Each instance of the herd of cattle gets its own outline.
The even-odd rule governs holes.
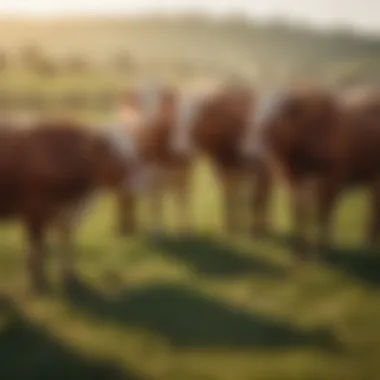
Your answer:
[[[55,228],[59,242],[62,276],[65,284],[74,280],[73,261],[73,233],[82,209],[99,190],[108,189],[117,195],[117,231],[125,236],[137,231],[137,197],[148,191],[151,204],[151,227],[158,231],[162,228],[162,202],[164,193],[169,186],[176,194],[178,213],[178,227],[184,234],[192,230],[190,218],[192,174],[197,157],[205,156],[211,164],[223,194],[225,232],[234,233],[244,229],[240,206],[239,187],[251,180],[252,196],[245,208],[250,210],[250,230],[255,237],[270,232],[270,202],[273,188],[279,180],[288,186],[292,213],[294,238],[292,242],[293,251],[301,259],[316,253],[325,253],[330,243],[332,213],[342,193],[358,185],[367,187],[373,203],[371,221],[368,231],[368,246],[375,247],[380,235],[380,95],[375,88],[358,93],[306,87],[294,87],[258,94],[246,87],[225,86],[216,89],[183,93],[172,88],[164,87],[143,91],[127,91],[122,95],[116,117],[111,124],[96,128],[68,119],[48,119],[31,122],[27,129],[16,122],[2,120],[0,131],[0,215],[3,220],[16,218],[25,224],[28,241],[28,266],[32,288],[39,292],[45,290],[47,283],[44,266],[46,250],[45,236],[49,228]],[[315,243],[306,238],[312,215],[316,221],[317,235]]]

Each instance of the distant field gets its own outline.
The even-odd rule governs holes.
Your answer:
[[[42,78],[26,70],[9,69],[0,75],[0,90],[11,90],[16,93],[25,93],[30,92],[38,94],[48,94],[55,95],[75,91],[85,93],[93,93],[98,91],[117,90],[130,83],[129,77],[105,71],[91,71],[87,73],[63,75]]]
[[[37,20],[0,18],[0,67],[4,64],[18,67],[25,57],[25,52],[35,49],[51,64],[61,66],[74,59],[84,62],[87,67],[115,69],[116,61],[124,60],[127,64],[124,71],[130,80],[160,78],[171,81],[185,81],[198,76],[212,76],[221,77],[238,76],[252,82],[280,81],[290,77],[301,77],[328,83],[339,79],[371,83],[379,81],[378,66],[380,59],[380,36],[363,36],[346,29],[317,31],[302,25],[294,25],[275,20],[266,24],[250,22],[241,17],[217,21],[194,15],[180,18],[167,17],[117,18],[104,17],[44,20]]]
[[[362,240],[366,210],[365,198],[360,194],[351,194],[343,201],[338,214],[335,236],[339,249],[333,254],[329,263],[322,266],[308,265],[293,271],[291,255],[280,237],[267,241],[250,241],[245,238],[226,239],[220,233],[220,199],[208,167],[203,164],[199,167],[194,188],[194,221],[198,236],[187,240],[173,236],[174,212],[169,206],[168,218],[169,236],[161,240],[153,240],[144,235],[124,240],[113,236],[113,199],[105,198],[79,229],[77,267],[83,286],[72,298],[66,298],[59,292],[50,298],[34,299],[27,295],[21,234],[18,225],[4,225],[0,231],[0,283],[5,295],[11,296],[13,315],[4,301],[4,320],[0,332],[0,378],[6,380],[109,379],[216,380],[265,380],[269,379],[312,380],[377,380],[380,369],[380,334],[379,330],[380,310],[380,257],[370,256],[357,249]],[[278,236],[286,234],[288,227],[287,204],[280,192],[274,200],[274,219]],[[53,279],[56,260],[52,247],[51,265]],[[127,371],[126,377],[116,377],[121,370]]]
[[[365,36],[343,29],[324,31],[313,30],[301,25],[288,25],[278,20],[267,24],[249,23],[243,17],[216,21],[194,15],[190,17],[178,18],[153,17],[131,19],[101,17],[97,18],[42,20],[10,19],[0,18],[0,109],[22,109],[27,101],[19,100],[34,96],[43,99],[37,107],[49,112],[65,112],[71,107],[77,114],[104,113],[110,110],[109,100],[102,103],[98,99],[102,96],[115,99],[120,90],[130,86],[155,82],[184,86],[205,79],[235,80],[254,85],[256,89],[302,81],[312,83],[332,85],[357,84],[379,84],[380,36]],[[73,103],[63,99],[71,96],[82,97],[84,105],[67,106],[60,103]],[[3,98],[11,99],[6,103]]]

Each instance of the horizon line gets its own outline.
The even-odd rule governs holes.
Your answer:
[[[296,26],[318,32],[336,32],[343,31],[355,35],[372,38],[380,38],[380,29],[376,30],[372,28],[364,28],[353,24],[340,22],[341,23],[321,22],[303,17],[292,17],[279,13],[275,15],[260,16],[244,13],[243,10],[231,12],[223,12],[219,13],[201,10],[181,11],[177,10],[169,11],[160,10],[150,11],[142,10],[126,11],[125,9],[118,11],[112,10],[99,12],[86,10],[78,11],[70,11],[30,12],[28,11],[0,12],[0,22],[12,22],[39,21],[43,22],[66,21],[78,19],[107,19],[130,20],[141,20],[153,18],[164,19],[186,18],[197,17],[201,19],[220,22],[240,19],[246,23],[253,24],[264,24],[278,23],[287,26]]]

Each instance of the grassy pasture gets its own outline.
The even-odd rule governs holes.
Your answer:
[[[306,264],[296,268],[285,241],[289,224],[286,198],[280,188],[273,201],[273,219],[277,236],[266,241],[252,240],[245,237],[226,238],[220,231],[221,219],[220,197],[210,169],[205,163],[200,163],[195,178],[192,209],[197,235],[191,239],[182,239],[174,235],[175,212],[168,198],[168,236],[159,240],[142,233],[132,238],[122,239],[114,235],[114,205],[111,197],[104,197],[78,230],[76,264],[81,283],[75,294],[66,297],[57,286],[53,296],[38,299],[28,296],[22,230],[17,223],[1,224],[0,232],[0,380],[342,380],[378,380],[380,371],[380,257],[360,251],[368,208],[362,191],[349,194],[343,199],[337,212],[334,234],[337,248],[323,265]],[[314,79],[322,83],[340,79],[378,83],[379,40],[341,31],[322,33],[281,25],[249,25],[239,20],[219,24],[202,20],[139,20],[9,21],[3,19],[0,25],[0,47],[11,63],[0,72],[0,91],[17,95],[38,94],[53,98],[72,93],[89,94],[117,91],[129,84],[159,77],[177,83],[191,82],[193,77],[212,75],[226,77],[237,73],[248,81],[276,81],[296,75]],[[89,60],[92,65],[84,72],[41,77],[11,62],[27,43],[41,47],[48,59],[60,64],[73,54]],[[47,112],[70,112],[79,117],[98,122],[108,121],[111,109],[88,108],[73,111],[58,107]],[[131,56],[133,67],[121,74],[103,66],[121,52]],[[52,280],[56,279],[57,259],[52,235],[50,265]]]
[[[21,229],[17,224],[5,224],[0,231],[0,283],[4,296],[0,334],[0,379],[132,379],[193,380],[336,379],[377,379],[379,370],[380,338],[378,323],[380,316],[380,258],[359,251],[367,211],[364,194],[349,194],[342,202],[336,217],[335,239],[338,247],[327,264],[320,266],[308,264],[300,270],[294,270],[290,253],[280,236],[286,235],[289,223],[286,199],[280,190],[273,201],[273,217],[278,237],[265,241],[251,241],[243,237],[228,239],[218,232],[220,225],[220,200],[217,188],[207,164],[200,164],[194,185],[193,214],[197,237],[182,240],[174,234],[174,212],[168,199],[168,237],[156,240],[143,234],[134,238],[122,239],[115,237],[112,230],[114,219],[112,198],[103,198],[78,231],[77,269],[82,280],[77,292],[68,298],[58,290],[53,296],[41,299],[32,298],[27,294]],[[52,238],[51,275],[54,280],[57,262]]]

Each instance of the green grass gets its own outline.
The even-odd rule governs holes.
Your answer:
[[[377,380],[380,367],[380,295],[378,289],[380,282],[380,258],[367,256],[359,250],[366,213],[365,199],[362,194],[350,194],[343,200],[337,216],[335,238],[338,249],[328,264],[321,266],[305,264],[302,270],[292,270],[292,255],[279,238],[268,241],[251,241],[245,238],[227,239],[220,232],[220,201],[216,186],[207,167],[201,166],[194,187],[194,222],[198,233],[195,239],[181,239],[173,234],[174,210],[169,207],[168,218],[169,232],[167,238],[155,239],[142,236],[126,239],[117,238],[113,233],[114,219],[112,198],[104,199],[79,229],[76,265],[81,281],[76,292],[70,298],[59,292],[45,299],[28,296],[21,233],[18,225],[4,225],[0,231],[0,284],[4,293],[3,318],[0,322],[0,379],[79,380],[108,379],[215,380],[315,380]],[[279,235],[286,233],[288,224],[287,204],[283,194],[278,194],[274,202],[274,222]],[[52,277],[56,279],[57,260],[53,248],[50,263]]]
[[[0,230],[0,291],[5,294],[0,306],[0,380],[112,380],[118,378],[156,380],[375,380],[379,378],[380,334],[378,326],[380,318],[380,258],[360,253],[366,214],[365,197],[360,193],[350,194],[341,202],[334,231],[337,250],[323,267],[309,264],[294,271],[292,257],[282,237],[265,241],[251,241],[246,238],[225,238],[221,232],[220,200],[217,188],[207,167],[200,167],[194,190],[194,222],[198,237],[190,240],[180,239],[173,234],[175,210],[170,208],[167,217],[169,233],[165,239],[153,240],[144,235],[128,239],[120,239],[113,234],[114,218],[112,198],[105,198],[87,218],[78,231],[76,267],[81,280],[76,293],[69,298],[58,292],[50,297],[37,299],[28,295],[25,271],[25,256],[21,228],[15,223],[3,225]],[[18,95],[34,93],[53,98],[72,93],[92,94],[119,90],[127,85],[155,77],[183,85],[198,75],[224,77],[237,73],[247,80],[260,83],[294,75],[317,78],[321,82],[347,76],[372,83],[378,77],[379,41],[336,31],[326,35],[300,28],[277,25],[247,25],[238,20],[220,23],[198,20],[109,20],[105,19],[49,22],[2,20],[1,49],[11,60],[10,67],[0,73],[0,91]],[[42,78],[14,65],[13,60],[28,41],[34,43],[48,59],[58,63],[72,54],[90,60],[91,67],[86,74],[63,74]],[[286,200],[280,190],[274,201],[274,220],[278,236],[286,235],[289,223]],[[134,64],[133,70],[121,75],[106,67],[120,51],[129,54]],[[110,118],[106,111],[89,107],[72,113],[81,118],[103,122]],[[49,262],[52,278],[56,279],[57,261],[52,244],[52,254]]]

